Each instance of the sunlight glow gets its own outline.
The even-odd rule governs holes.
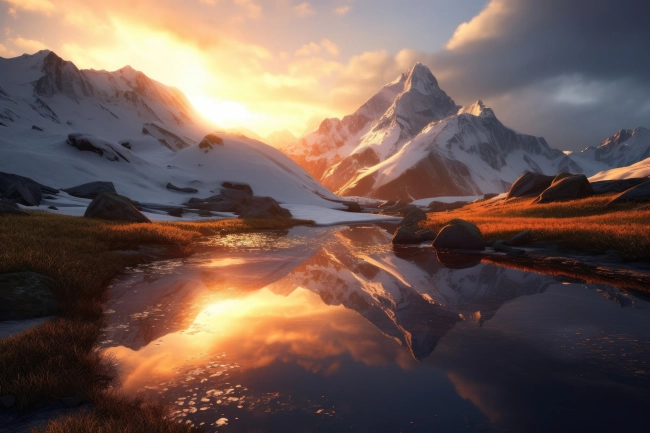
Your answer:
[[[241,103],[230,101],[220,101],[214,98],[207,96],[194,96],[189,97],[190,101],[198,111],[219,126],[227,128],[234,127],[252,121],[254,117],[252,113]]]

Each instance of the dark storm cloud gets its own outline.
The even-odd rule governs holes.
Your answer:
[[[448,92],[464,104],[481,97],[494,107],[502,120],[523,131],[546,136],[552,146],[576,149],[595,144],[622,128],[650,127],[650,1],[630,0],[606,1],[600,0],[492,0],[483,12],[469,22],[460,26],[445,51],[432,55],[427,62]]]

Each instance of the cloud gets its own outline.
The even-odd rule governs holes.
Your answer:
[[[351,7],[347,5],[345,6],[340,6],[336,8],[335,8],[333,12],[338,15],[343,16],[347,14],[350,11]]]
[[[650,3],[633,0],[608,1],[604,0],[544,0],[491,0],[481,13],[468,22],[460,24],[441,53],[420,54],[419,58],[431,68],[445,90],[460,103],[467,103],[480,98],[493,105],[499,117],[517,129],[544,135],[552,146],[577,149],[596,144],[619,129],[649,126],[648,112],[641,109],[650,98],[650,30],[646,20],[650,13]],[[630,98],[639,104],[636,109],[629,104]]]
[[[327,50],[328,52],[334,56],[338,56],[339,54],[339,50],[338,46],[334,43],[327,39],[323,39],[321,42],[321,46]]]
[[[321,48],[317,43],[311,42],[310,44],[306,44],[304,45],[294,53],[297,56],[306,56],[320,52]]]
[[[54,4],[48,0],[1,0],[9,4],[13,7],[22,10],[33,12],[39,12],[48,14],[54,11],[56,8]]]
[[[7,41],[18,47],[22,51],[31,53],[46,49],[48,48],[47,45],[42,42],[34,40],[27,39],[20,37],[12,38]]]
[[[254,3],[250,0],[235,0],[235,4],[241,5],[242,6],[247,10],[249,17],[254,18],[259,18],[261,15],[262,7]]]
[[[0,57],[10,58],[11,57],[15,57],[15,53],[7,48],[5,45],[0,44]]]
[[[304,2],[302,3],[293,7],[294,12],[300,17],[304,17],[313,15],[316,13],[311,6],[309,2]]]

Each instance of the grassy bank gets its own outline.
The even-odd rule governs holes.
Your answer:
[[[41,213],[34,213],[30,217],[0,216],[0,273],[31,271],[50,277],[55,281],[52,290],[60,305],[60,314],[56,319],[18,335],[0,340],[0,395],[13,395],[19,408],[28,408],[48,401],[74,396],[91,401],[96,407],[81,418],[68,418],[64,424],[50,423],[47,431],[87,431],[82,426],[105,425],[104,432],[157,431],[189,431],[187,427],[166,420],[161,406],[106,394],[106,390],[116,379],[109,361],[99,352],[97,344],[104,322],[103,305],[107,298],[107,283],[126,267],[155,259],[150,255],[120,254],[117,250],[136,250],[143,246],[156,246],[161,257],[180,257],[190,253],[192,243],[203,235],[287,228],[308,222],[284,218],[268,219],[232,220],[196,223],[168,223],[138,224],[114,222]],[[150,426],[143,429],[136,426]]]
[[[516,199],[505,202],[485,202],[472,204],[457,210],[428,214],[428,219],[419,225],[437,231],[453,218],[459,218],[472,222],[478,226],[486,240],[507,239],[517,233],[528,229],[532,230],[534,242],[540,245],[555,245],[564,249],[596,254],[601,254],[609,250],[615,250],[624,258],[630,260],[650,261],[650,208],[631,204],[609,207],[605,206],[611,199],[612,195],[603,195],[584,199],[558,203],[540,204],[532,204],[533,198]]]

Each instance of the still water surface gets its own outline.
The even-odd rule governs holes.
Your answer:
[[[447,432],[648,431],[650,420],[650,303],[609,286],[571,283],[552,277],[479,263],[442,264],[430,247],[391,248],[389,233],[377,227],[297,228],[290,231],[219,236],[200,246],[194,257],[135,268],[113,284],[109,326],[104,345],[120,367],[122,387],[127,393],[160,397],[175,406],[175,418],[222,432]]]

